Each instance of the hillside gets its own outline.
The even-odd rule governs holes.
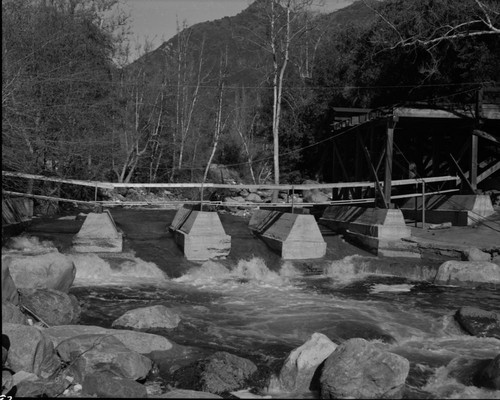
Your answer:
[[[269,53],[260,46],[259,38],[264,37],[268,28],[263,25],[260,5],[263,1],[257,0],[240,13],[233,17],[226,17],[213,21],[199,23],[189,27],[179,33],[166,42],[129,65],[127,69],[144,68],[148,75],[154,76],[162,71],[165,65],[165,57],[179,50],[179,44],[184,40],[189,37],[188,51],[193,59],[199,56],[201,47],[203,42],[204,71],[208,72],[217,70],[220,56],[227,51],[228,57],[228,84],[250,86],[261,86],[265,80],[269,69],[270,57]],[[369,24],[374,19],[375,15],[371,9],[367,7],[363,1],[356,1],[352,5],[331,13],[318,15],[314,21],[320,31],[325,30],[329,32],[349,26]]]

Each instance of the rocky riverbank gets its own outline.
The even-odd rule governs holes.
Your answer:
[[[76,267],[70,259],[53,248],[45,247],[29,252],[21,246],[4,250],[2,257],[2,394],[18,397],[140,397],[238,398],[283,396],[286,392],[294,396],[307,395],[312,391],[321,398],[432,398],[432,394],[416,389],[407,383],[409,363],[405,357],[387,351],[384,343],[355,338],[337,344],[323,334],[315,333],[302,345],[291,352],[275,376],[266,365],[257,365],[251,360],[223,351],[202,355],[194,348],[183,346],[148,331],[174,329],[184,317],[163,306],[145,307],[128,311],[112,322],[112,329],[78,324],[82,300],[68,293],[76,274]],[[451,361],[447,369],[453,378],[465,384],[500,390],[500,355],[493,359],[458,358]],[[464,307],[456,311],[456,325],[466,334],[500,339],[500,316],[496,310],[490,311]],[[455,261],[453,267],[443,264],[437,274],[442,282],[469,285],[472,279],[479,280],[476,284],[492,284],[492,279],[500,282],[499,265],[488,263],[488,277],[463,278],[462,271],[466,270],[470,262]],[[160,366],[170,371],[168,387],[161,387],[154,383]]]

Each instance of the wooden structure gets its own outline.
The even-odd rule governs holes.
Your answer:
[[[334,107],[335,121],[332,126],[333,135],[332,164],[325,167],[324,175],[334,182],[371,180],[375,182],[375,192],[378,207],[390,208],[395,195],[400,194],[392,190],[394,180],[399,179],[449,175],[459,175],[462,183],[461,193],[476,193],[481,184],[500,170],[500,88],[478,89],[475,103],[464,105],[451,104],[430,106],[425,104],[416,104],[376,110],[356,108],[342,108]],[[335,198],[361,198],[374,195],[371,191],[357,188],[334,192]],[[452,188],[445,185],[438,189]],[[354,142],[355,146],[348,146]]]

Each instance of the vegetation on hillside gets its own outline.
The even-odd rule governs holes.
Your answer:
[[[180,28],[176,36],[129,65],[122,63],[127,40],[127,21],[114,0],[2,0],[2,169],[76,179],[141,182],[202,181],[209,163],[230,165],[250,183],[272,182],[273,174],[273,143],[279,137],[279,182],[297,183],[315,176],[323,159],[321,142],[329,137],[333,106],[378,107],[413,101],[467,102],[475,89],[485,84],[497,84],[500,80],[500,4],[493,0],[416,0],[409,3],[404,0],[362,0],[345,9],[327,15],[310,13],[307,0],[257,0],[237,16]],[[47,194],[65,189],[59,185],[40,189]]]

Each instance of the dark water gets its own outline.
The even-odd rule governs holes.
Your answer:
[[[161,304],[173,309],[182,317],[179,327],[173,330],[156,332],[181,345],[194,346],[206,354],[218,350],[225,350],[251,359],[260,365],[278,371],[289,352],[302,344],[315,332],[323,333],[337,344],[354,336],[376,341],[379,346],[408,358],[412,366],[407,384],[446,398],[500,398],[500,392],[466,386],[447,376],[446,366],[454,357],[492,358],[500,353],[500,339],[471,337],[463,333],[454,322],[453,315],[458,308],[467,305],[500,312],[500,293],[492,289],[471,289],[437,286],[399,276],[380,275],[380,272],[406,270],[399,275],[414,276],[411,271],[438,267],[438,260],[378,259],[344,242],[340,237],[324,231],[328,254],[321,260],[296,262],[284,261],[251,234],[247,227],[248,220],[226,214],[221,216],[223,226],[232,239],[231,254],[224,260],[199,263],[187,261],[166,228],[174,218],[175,210],[134,210],[116,209],[111,211],[117,225],[124,233],[124,252],[120,255],[72,254],[77,270],[75,285],[71,291],[85,304],[81,323],[109,327],[114,320],[130,309]],[[80,221],[47,219],[35,222],[30,229],[32,235],[51,242],[62,252],[69,252],[72,237],[82,225]],[[166,380],[169,371],[161,370]]]

